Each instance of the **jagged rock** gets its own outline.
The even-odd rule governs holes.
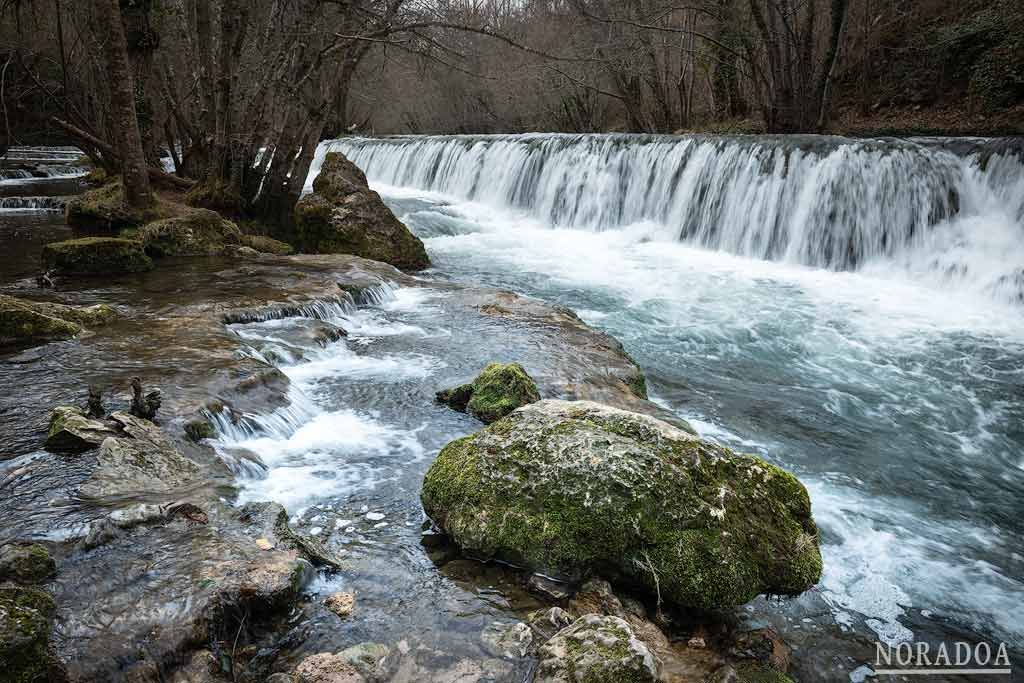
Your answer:
[[[254,250],[261,253],[267,253],[275,255],[286,255],[293,254],[294,250],[292,246],[284,242],[266,236],[256,235],[241,235],[240,240],[241,244]]]
[[[554,635],[571,624],[574,620],[573,616],[560,607],[553,607],[546,609],[538,610],[530,614],[527,622],[537,635],[537,640],[541,642],[547,641]]]
[[[522,622],[511,624],[499,622],[494,622],[484,629],[481,635],[481,639],[486,649],[493,655],[509,659],[522,658],[526,656],[533,641],[533,633],[528,625]]]
[[[0,673],[0,677],[6,681],[22,682],[63,680],[54,674],[55,664],[49,650],[49,640],[56,607],[52,597],[37,589],[3,584],[0,588]]]
[[[553,601],[560,601],[570,596],[571,592],[568,585],[562,581],[557,581],[549,577],[540,574],[534,573],[529,578],[527,582],[527,588],[532,592]]]
[[[46,581],[56,573],[56,564],[45,547],[39,544],[25,543],[8,543],[0,547],[0,581],[10,581],[26,584],[37,584]]]
[[[589,615],[581,618],[558,633],[540,648],[538,668],[534,683],[588,683],[608,681],[637,683],[654,682],[658,677],[657,661],[646,645],[636,638],[627,622],[617,617]]]
[[[351,615],[354,609],[355,603],[355,593],[338,592],[329,596],[324,601],[324,606],[331,611],[340,617],[345,618]]]
[[[182,256],[204,256],[221,254],[226,246],[241,244],[241,233],[234,223],[223,218],[216,212],[204,209],[193,209],[180,215],[146,224],[138,231],[137,238],[143,243],[146,254],[153,257]]]
[[[59,275],[78,275],[82,276],[113,275],[151,270],[155,266],[146,254],[140,241],[110,237],[86,237],[44,245],[42,256],[43,269]]]
[[[467,411],[485,423],[491,423],[503,417],[519,407],[539,401],[540,397],[536,384],[521,365],[517,363],[490,363],[472,383],[446,390],[436,393],[437,400],[459,411]]]
[[[313,184],[314,191],[300,199],[295,208],[295,243],[302,251],[314,253],[344,253],[384,262],[405,270],[421,270],[429,266],[429,260],[422,242],[399,221],[376,193],[369,189],[365,176],[360,169],[339,153],[331,153],[326,156],[320,172]]]
[[[482,558],[495,558],[551,576],[580,580],[602,569],[614,580],[640,586],[670,604],[686,608],[711,609],[745,603],[761,593],[792,595],[806,590],[821,577],[821,557],[807,491],[794,476],[754,456],[736,454],[654,418],[593,403],[546,400],[526,406],[475,434],[452,442],[443,449],[425,477],[421,497],[426,512],[463,550]]]
[[[165,493],[181,488],[198,477],[199,469],[197,465],[183,456],[161,429],[151,422],[122,412],[115,412],[109,417],[122,427],[127,436],[106,438],[102,443],[98,453],[98,466],[80,490],[84,495],[102,497],[144,492]]]
[[[321,653],[307,658],[296,667],[295,674],[300,683],[362,683],[366,680],[358,670],[339,655],[328,653]]]
[[[143,396],[143,391],[140,378],[134,376],[130,383],[133,395],[130,407],[130,413],[136,417],[148,420],[153,420],[162,403],[162,395],[159,389],[154,390]]]
[[[117,435],[117,431],[101,421],[88,418],[81,408],[67,406],[59,406],[52,411],[47,439],[44,446],[48,450],[54,452],[81,452],[99,447],[105,439]]]

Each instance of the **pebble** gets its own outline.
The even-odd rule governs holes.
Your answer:
[[[365,516],[367,520],[376,522],[384,519],[385,515],[381,513],[375,512],[368,512]]]
[[[310,535],[313,536],[319,535],[323,530],[321,526],[315,526],[310,529],[309,532]]]

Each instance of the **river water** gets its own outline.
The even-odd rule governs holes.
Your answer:
[[[1024,350],[1024,165],[982,140],[852,141],[835,138],[686,138],[530,135],[524,136],[349,139],[321,146],[342,150],[365,170],[372,185],[426,244],[435,265],[431,276],[504,287],[572,307],[588,322],[618,337],[646,371],[653,397],[692,422],[704,436],[769,459],[796,473],[810,489],[826,562],[820,589],[840,622],[862,619],[886,642],[911,639],[913,622],[933,620],[1021,646],[1024,635]]]

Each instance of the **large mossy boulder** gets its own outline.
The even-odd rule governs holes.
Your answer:
[[[759,594],[793,595],[803,592],[819,580],[822,563],[808,492],[794,476],[754,456],[737,454],[654,418],[593,403],[546,400],[523,407],[476,434],[447,444],[426,475],[421,500],[429,517],[469,554],[477,557],[499,559],[552,577],[575,581],[596,575],[658,595],[666,602],[684,608],[713,609],[746,603]]]
[[[167,208],[160,201],[145,210],[127,206],[124,201],[123,187],[120,179],[71,198],[66,205],[65,212],[66,222],[70,226],[84,230],[116,233],[122,230],[139,226],[147,222],[159,219],[168,214]]]
[[[517,408],[540,400],[540,396],[536,383],[519,363],[492,363],[487,366],[473,382],[436,393],[437,400],[448,405],[456,410],[468,412],[485,423],[491,423],[507,415]]]
[[[52,598],[38,589],[11,585],[1,585],[0,590],[0,673],[0,679],[19,683],[26,682],[60,680],[59,676],[54,676],[54,661],[49,649],[49,640],[56,608]]]
[[[114,275],[147,271],[154,267],[153,261],[146,255],[142,242],[135,240],[107,237],[87,237],[48,244],[44,246],[42,254],[43,270],[59,275],[89,276],[104,275]]]
[[[117,318],[116,310],[105,304],[85,307],[76,307],[56,303],[33,301],[0,294],[0,347],[13,346],[23,346],[73,338],[81,332],[83,327],[95,327],[107,324]]]
[[[352,254],[368,259],[385,262],[404,270],[422,270],[430,265],[423,243],[399,221],[376,193],[370,190],[363,172],[340,153],[332,153],[327,155],[318,176],[313,183],[313,192],[300,199],[295,209],[295,245],[303,252]]]
[[[155,257],[178,256],[207,256],[221,254],[228,246],[241,244],[241,233],[236,224],[223,218],[214,211],[203,209],[192,209],[180,215],[149,223],[142,227],[135,236],[142,243],[147,255]]]

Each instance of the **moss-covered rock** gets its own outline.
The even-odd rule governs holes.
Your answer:
[[[19,306],[12,306],[0,300],[0,347],[32,345],[73,338],[81,332],[81,327],[73,322],[50,316]]]
[[[467,552],[479,557],[500,559],[550,576],[575,581],[596,574],[643,589],[669,603],[686,608],[712,609],[745,603],[759,594],[799,594],[819,580],[822,564],[808,493],[794,476],[754,456],[736,454],[657,419],[593,403],[544,400],[524,407],[476,434],[451,443],[443,449],[423,480],[422,503],[431,519]]]
[[[53,665],[48,646],[56,606],[51,597],[40,590],[18,586],[5,585],[0,587],[0,672],[3,680],[18,683],[42,682],[51,680],[50,675]]]
[[[120,180],[116,180],[72,198],[66,205],[66,221],[68,225],[84,230],[110,232],[114,233],[165,217],[172,211],[160,201],[146,209],[137,209],[124,204],[123,186]]]
[[[240,240],[242,245],[252,248],[258,252],[279,255],[291,255],[294,251],[292,246],[284,242],[269,237],[258,235],[242,235]]]
[[[541,400],[536,383],[519,363],[493,363],[488,365],[472,383],[463,385],[439,392],[435,395],[439,401],[447,404],[456,410],[467,411],[485,423],[491,423],[507,415],[517,408]]]
[[[646,645],[637,639],[626,620],[613,616],[588,615],[578,619],[569,626],[556,634],[540,649],[535,683],[652,683],[658,679],[657,660]]]
[[[109,237],[88,237],[66,241],[51,243],[44,246],[42,254],[43,269],[61,275],[91,276],[143,272],[153,268],[153,262],[146,254],[141,242],[134,240]]]
[[[186,197],[186,203],[192,207],[203,208],[236,216],[241,211],[243,202],[238,192],[228,184],[218,179],[214,179],[198,183],[189,191]]]
[[[216,429],[210,421],[204,418],[197,418],[187,422],[184,426],[184,430],[189,439],[197,443],[205,439],[213,438],[216,434]]]
[[[385,262],[405,270],[420,270],[429,266],[429,260],[422,242],[399,221],[376,193],[369,189],[363,172],[338,152],[327,155],[320,173],[314,182],[314,192],[303,197],[295,206],[295,244],[301,251],[313,253],[333,253],[352,254],[374,260]]]
[[[10,543],[0,546],[0,581],[11,581],[24,584],[36,584],[44,582],[56,573],[56,564],[45,547],[39,544],[31,543]]]
[[[84,411],[76,407],[60,406],[52,410],[49,430],[45,446],[46,450],[54,452],[80,452],[99,447],[106,438],[119,435],[116,431],[102,421],[90,419],[85,415]]]
[[[76,323],[83,326],[96,327],[108,324],[118,318],[117,310],[108,305],[104,304],[82,307],[71,306],[57,303],[27,300],[0,294],[0,308],[19,308],[32,311],[43,315]]]
[[[142,242],[147,255],[155,257],[178,256],[207,256],[221,254],[227,246],[240,244],[241,233],[234,223],[223,218],[214,211],[203,209],[193,209],[183,214],[146,224],[136,234],[137,239]]]

